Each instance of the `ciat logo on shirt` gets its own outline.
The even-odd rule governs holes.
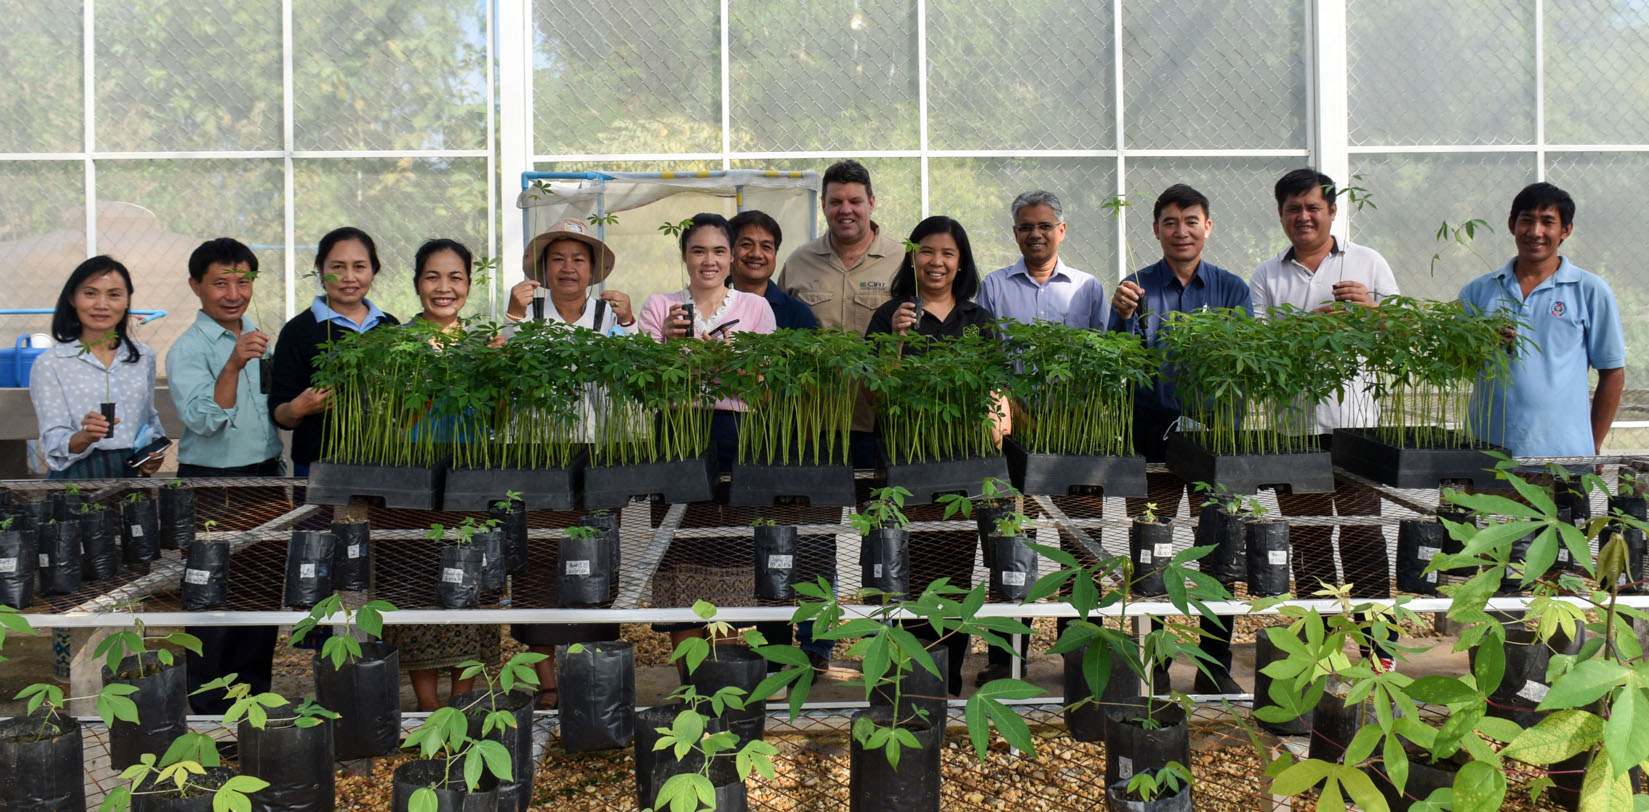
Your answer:
[[[1556,301],[1551,308],[1550,314],[1555,317],[1564,317],[1566,310],[1565,303],[1561,301]]]

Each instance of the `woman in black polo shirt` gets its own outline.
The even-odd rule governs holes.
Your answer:
[[[943,339],[960,337],[971,327],[991,336],[994,332],[994,314],[972,300],[981,284],[965,228],[953,218],[932,215],[919,223],[908,238],[916,246],[907,252],[890,285],[891,299],[873,313],[866,335],[879,333],[916,334]],[[931,537],[923,544],[913,533],[910,587],[916,594],[934,580],[945,576],[952,585],[967,587],[973,572],[972,539],[967,539],[967,550],[958,549],[953,537]],[[962,684],[961,668],[971,640],[967,635],[953,634],[942,643],[948,650],[948,691],[959,697]],[[939,520],[943,513],[935,506],[916,506],[905,510],[912,520]],[[931,641],[936,637],[929,623],[912,624],[906,627],[919,638]],[[913,342],[904,348],[907,356],[925,352],[924,342]]]

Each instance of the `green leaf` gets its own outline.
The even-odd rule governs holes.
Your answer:
[[[1336,776],[1352,800],[1365,812],[1389,812],[1389,807],[1384,797],[1379,791],[1369,776],[1362,769],[1352,766],[1340,766],[1335,769]]]
[[[1490,764],[1480,761],[1473,761],[1460,768],[1453,786],[1454,812],[1499,812],[1506,793],[1506,776]]]
[[[1271,790],[1273,794],[1288,796],[1298,795],[1312,788],[1326,777],[1335,765],[1330,762],[1318,759],[1307,759],[1296,763],[1286,769],[1273,780]]]
[[[1587,769],[1581,788],[1581,812],[1630,812],[1633,808],[1631,780],[1623,769],[1618,770],[1612,767],[1609,751],[1605,749],[1597,752]],[[1632,764],[1628,763],[1624,767],[1629,768]]]
[[[1458,678],[1435,675],[1419,678],[1406,689],[1409,696],[1417,701],[1435,704],[1447,705],[1479,699],[1481,695]]]
[[[1581,662],[1572,671],[1558,679],[1547,695],[1536,708],[1540,710],[1548,710],[1586,706],[1596,701],[1606,693],[1625,682],[1629,671],[1620,664],[1601,659],[1592,659]]]
[[[1604,748],[1613,766],[1615,776],[1624,775],[1631,766],[1649,758],[1649,731],[1636,725],[1649,725],[1649,698],[1645,697],[1644,689],[1629,687],[1617,695],[1610,709],[1610,716],[1605,727],[1603,739]]]

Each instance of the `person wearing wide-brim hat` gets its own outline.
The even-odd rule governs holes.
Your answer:
[[[540,316],[534,309],[534,301],[540,287],[547,293],[541,315],[543,319],[595,330],[604,334],[631,333],[636,330],[630,297],[621,291],[607,289],[596,296],[589,295],[589,287],[604,281],[612,272],[615,262],[613,251],[593,233],[593,228],[580,220],[568,218],[556,222],[529,242],[523,256],[523,268],[526,278],[512,288],[505,315],[512,321],[522,321]]]

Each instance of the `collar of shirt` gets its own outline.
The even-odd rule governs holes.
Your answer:
[[[1035,286],[1040,286],[1057,281],[1069,282],[1073,280],[1068,272],[1068,266],[1056,256],[1056,264],[1046,283],[1039,283],[1030,276],[1027,263],[1022,256],[1014,265],[1004,269],[1010,278],[1022,278],[1028,283]]]
[[[1579,276],[1575,268],[1566,257],[1560,255],[1560,264],[1555,272],[1534,289],[1536,291],[1549,286],[1579,282]],[[1522,301],[1521,288],[1515,272],[1516,259],[1514,256],[1507,264],[1494,273],[1502,288],[1515,292],[1517,301]]]
[[[118,367],[126,362],[129,351],[124,341],[117,347],[113,364],[108,368],[90,352],[82,350],[82,343],[78,340],[53,345],[46,353],[61,358],[73,359],[91,366],[100,373],[104,373],[115,367]]]
[[[238,340],[234,333],[209,316],[202,310],[197,310],[197,314],[191,328],[200,331],[207,339],[214,340],[226,336],[233,340]],[[251,322],[249,317],[243,316],[241,322],[242,332],[256,331],[257,327]]]
[[[365,320],[360,324],[337,312],[327,305],[325,296],[317,294],[310,309],[318,323],[325,323],[329,321],[342,327],[358,332],[364,332],[373,328],[383,319],[384,313],[369,299],[362,300],[369,310]]]
[[[1285,263],[1292,261],[1297,256],[1295,247],[1291,244],[1284,252],[1280,259]],[[1344,252],[1337,237],[1331,237],[1331,243],[1329,255],[1336,255]]]
[[[918,329],[918,331],[928,335],[945,336],[960,336],[966,327],[980,322],[975,313],[983,308],[980,304],[970,300],[956,302],[944,319],[938,319],[931,311],[924,309],[921,320],[925,324],[931,321],[938,326],[934,331]]]
[[[884,257],[889,253],[890,249],[882,237],[880,224],[871,220],[872,239],[864,256]],[[830,256],[836,253],[830,239],[830,232],[828,231],[813,243],[815,252],[821,256]]]
[[[1164,288],[1170,286],[1183,291],[1193,287],[1206,288],[1211,266],[1206,260],[1199,260],[1199,264],[1192,277],[1190,284],[1182,284],[1165,258],[1137,273],[1138,279],[1147,290]]]

